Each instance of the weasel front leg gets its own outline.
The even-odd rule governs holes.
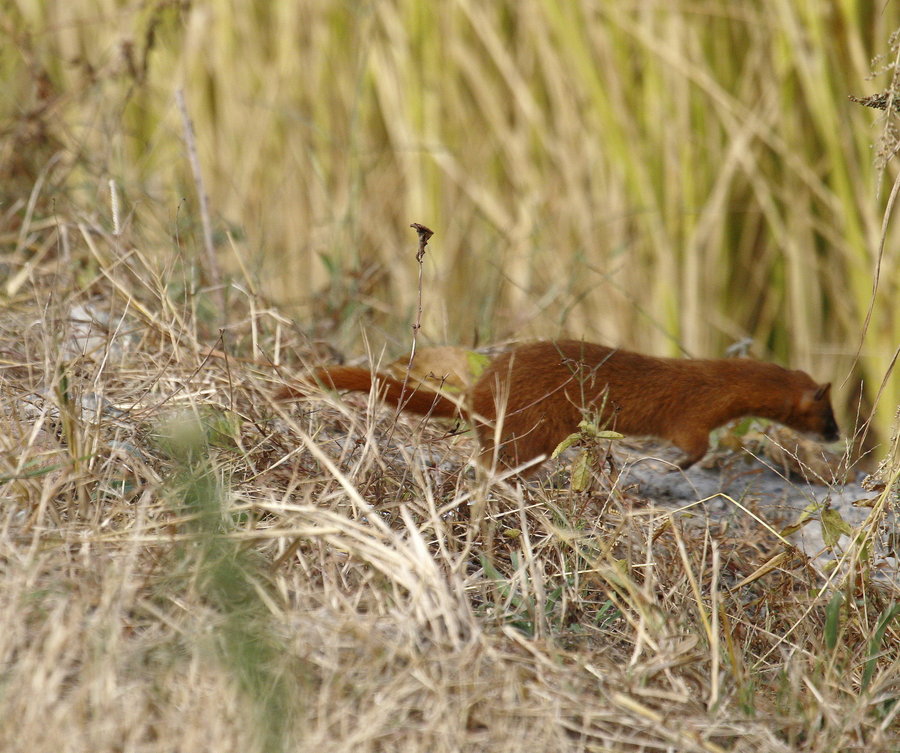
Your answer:
[[[704,457],[708,449],[709,445],[708,432],[680,435],[671,441],[684,452],[684,457],[677,462],[678,469],[686,470]]]

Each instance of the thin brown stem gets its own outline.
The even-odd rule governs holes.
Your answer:
[[[404,377],[400,403],[398,405],[398,415],[402,408],[409,378],[416,352],[417,344],[417,334],[421,327],[421,319],[423,308],[422,298],[423,284],[423,263],[426,247],[429,240],[433,235],[433,231],[424,225],[417,223],[413,223],[409,226],[416,230],[419,239],[416,258],[418,265],[417,306],[415,321],[412,326],[413,336],[410,356]]]

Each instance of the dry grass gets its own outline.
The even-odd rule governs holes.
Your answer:
[[[54,227],[26,229],[32,243],[50,249],[28,268],[2,322],[2,527],[0,531],[0,719],[0,747],[11,751],[480,750],[889,751],[900,742],[897,623],[890,611],[899,589],[871,575],[885,553],[879,527],[887,518],[898,471],[894,465],[876,511],[859,533],[874,540],[849,546],[846,564],[828,576],[745,517],[706,523],[642,502],[601,474],[585,493],[478,478],[464,467],[471,441],[370,406],[321,394],[289,411],[269,399],[277,368],[259,365],[277,354],[289,373],[321,358],[315,345],[294,333],[277,311],[232,287],[232,319],[223,346],[261,363],[204,357],[215,335],[203,318],[208,292],[185,284],[177,265],[153,265],[130,241],[77,218],[60,218]],[[749,577],[777,554],[777,566],[758,578]]]
[[[381,0],[371,3],[20,1],[0,18],[0,244],[4,276],[0,354],[0,749],[14,751],[693,751],[894,751],[900,749],[898,585],[892,577],[900,445],[887,437],[900,395],[892,360],[898,340],[897,224],[876,194],[871,113],[845,97],[869,92],[863,78],[900,18],[899,4],[841,3],[590,2]],[[345,352],[359,355],[367,331],[375,359],[384,340],[406,351],[422,288],[421,343],[564,333],[652,351],[716,355],[732,340],[751,335],[758,351],[839,381],[844,426],[859,424],[875,405],[883,486],[834,570],[821,570],[746,514],[716,521],[657,507],[598,471],[584,492],[478,476],[466,466],[472,440],[353,398],[318,394],[292,408],[272,403],[272,382]],[[196,175],[210,192],[214,254],[204,266],[224,265],[224,287],[205,286]],[[196,133],[198,168],[191,172],[174,88],[183,86]],[[422,269],[413,264],[412,219],[436,230]],[[879,286],[872,292],[878,245],[883,243]]]

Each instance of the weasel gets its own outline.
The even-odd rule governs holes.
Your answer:
[[[473,423],[481,450],[481,462],[489,467],[495,462],[513,468],[542,456],[549,456],[586,415],[595,415],[600,426],[628,435],[659,437],[672,443],[684,452],[677,466],[685,470],[706,455],[710,431],[735,418],[751,415],[774,420],[800,432],[814,434],[830,442],[840,437],[830,401],[830,384],[817,384],[807,373],[756,360],[739,358],[707,360],[660,358],[575,340],[558,340],[521,345],[495,358],[460,402],[411,383],[406,385],[393,377],[354,367],[328,367],[315,371],[308,380],[336,390],[367,391],[376,383],[380,398],[406,412],[449,418],[460,416]],[[281,399],[304,396],[302,390],[285,386],[277,396]],[[524,472],[534,472],[539,463]]]

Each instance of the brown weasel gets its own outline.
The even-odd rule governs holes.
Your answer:
[[[774,364],[747,359],[700,360],[660,358],[573,340],[538,342],[519,346],[493,360],[459,405],[445,396],[400,381],[391,377],[355,367],[329,367],[316,371],[311,377],[327,388],[368,391],[375,381],[381,398],[405,411],[442,417],[462,416],[473,422],[481,449],[481,462],[489,466],[496,460],[505,467],[516,467],[542,455],[549,456],[586,415],[595,414],[600,425],[627,435],[652,436],[670,441],[685,453],[678,465],[685,470],[703,457],[707,450],[710,431],[735,418],[751,415],[774,420],[799,431],[816,434],[830,442],[840,436],[830,401],[830,384],[818,384],[804,371],[786,369]],[[303,396],[296,388],[286,387],[277,396],[282,399]]]

